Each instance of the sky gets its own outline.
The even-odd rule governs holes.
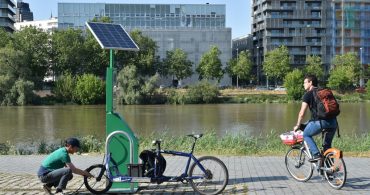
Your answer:
[[[226,27],[232,28],[232,38],[235,38],[246,35],[251,33],[251,0],[146,0],[142,1],[134,0],[79,0],[75,1],[67,0],[24,0],[22,1],[30,4],[30,8],[34,15],[34,20],[39,20],[46,19],[50,18],[51,12],[55,16],[57,16],[57,2],[78,2],[101,3],[133,3],[150,4],[150,3],[157,4],[203,4],[207,3],[214,4],[226,4]]]

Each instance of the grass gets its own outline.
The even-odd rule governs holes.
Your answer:
[[[252,137],[245,134],[227,134],[221,137],[212,131],[210,131],[205,133],[203,137],[198,140],[195,150],[196,155],[215,155],[238,156],[246,155],[257,156],[283,156],[289,148],[289,146],[283,145],[276,130],[263,135]],[[356,134],[350,135],[343,135],[339,138],[335,137],[333,141],[333,146],[342,150],[345,156],[370,157],[370,134],[364,134],[360,135]],[[140,150],[152,148],[152,140],[160,138],[162,139],[162,148],[166,149],[182,151],[189,151],[192,143],[192,138],[185,136],[174,136],[167,133],[159,133],[141,137],[140,138]],[[9,155],[46,154],[63,145],[60,143],[47,143],[43,141],[27,144],[18,144],[14,145],[9,142],[0,145],[0,154],[5,155]],[[104,151],[104,140],[93,136],[86,136],[81,138],[80,139],[82,144],[80,153],[95,153],[102,154]],[[321,136],[316,136],[316,142],[318,146],[321,146]]]

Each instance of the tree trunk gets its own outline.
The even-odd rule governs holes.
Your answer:
[[[237,76],[237,80],[236,85],[237,83],[237,88],[239,88],[238,83],[239,76]]]

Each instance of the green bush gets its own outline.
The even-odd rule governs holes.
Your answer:
[[[4,92],[6,93],[4,98],[2,102],[2,105],[9,105],[7,106],[16,105],[25,105],[32,102],[34,96],[33,91],[34,87],[34,83],[30,81],[27,81],[22,79],[18,79],[12,84],[11,84],[12,86],[9,91]],[[7,83],[12,83],[11,80],[9,80],[5,79]]]
[[[76,81],[74,77],[69,73],[65,73],[55,82],[55,86],[53,90],[53,92],[55,95],[58,101],[65,102],[72,102],[73,100],[73,95],[76,85]]]
[[[215,103],[218,101],[218,97],[220,94],[219,90],[218,90],[217,86],[216,86],[204,81],[202,81],[196,85],[189,87],[188,91],[187,92],[187,103]]]
[[[165,92],[167,96],[167,103],[172,104],[185,104],[187,100],[186,92],[181,91],[174,89],[169,89]]]
[[[304,77],[303,74],[301,70],[296,69],[286,75],[284,81],[284,85],[287,90],[287,94],[290,99],[294,100],[298,100],[302,97],[304,93],[303,82]]]
[[[77,103],[84,104],[84,105],[101,103],[104,99],[105,95],[105,85],[104,81],[103,81],[97,77],[91,74],[85,74],[77,78],[76,87],[73,94],[74,98],[75,99]]]

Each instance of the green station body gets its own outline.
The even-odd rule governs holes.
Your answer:
[[[119,114],[114,112],[113,103],[113,75],[114,71],[113,64],[114,61],[113,50],[110,50],[110,65],[107,69],[106,80],[106,138],[112,133],[118,131],[122,131],[129,136],[132,141],[133,145],[131,146],[133,151],[130,153],[130,143],[129,139],[125,136],[119,133],[115,134],[110,140],[108,140],[106,151],[111,152],[112,157],[119,166],[119,170],[123,175],[127,175],[127,164],[130,164],[131,153],[132,155],[132,163],[138,164],[138,153],[139,143],[137,138],[126,122]],[[113,182],[113,184],[109,191],[110,192],[132,193],[137,191],[138,187],[138,183],[127,183]]]
[[[106,73],[106,133],[105,154],[110,154],[112,159],[117,163],[118,169],[121,175],[128,175],[128,164],[138,164],[138,153],[139,143],[137,138],[124,119],[119,114],[115,112],[113,100],[114,98],[113,92],[114,80],[114,50],[123,50],[138,51],[139,49],[136,44],[121,25],[109,23],[102,23],[86,22],[86,24],[97,41],[103,49],[110,49],[110,63]],[[125,183],[113,181],[112,187],[110,188],[109,192],[122,193],[135,193],[138,189],[138,183]],[[119,176],[113,171],[110,173],[114,176]],[[113,163],[109,163],[109,167],[112,167]]]

